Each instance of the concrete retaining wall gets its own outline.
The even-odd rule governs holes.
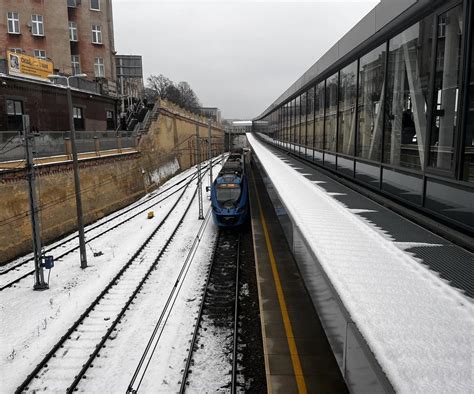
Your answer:
[[[201,148],[203,161],[207,156],[207,144],[208,128],[206,119],[194,116],[169,103],[161,102],[147,133],[141,136],[138,146],[138,150],[106,156],[85,155],[80,161],[81,186],[85,223],[91,223],[114,211],[127,205],[161,184],[174,174],[188,168],[196,162],[195,139],[196,125],[198,125],[202,139]],[[46,244],[76,229],[76,213],[72,163],[66,160],[65,162],[43,164],[37,168],[37,185],[39,193],[40,216],[42,232],[42,241]],[[31,228],[26,176],[23,168],[0,172],[0,265],[32,250]],[[222,150],[223,132],[218,125],[212,125],[214,155]]]

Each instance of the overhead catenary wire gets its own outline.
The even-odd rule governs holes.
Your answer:
[[[5,144],[1,147],[0,148],[0,153],[4,153],[3,150],[12,142],[14,138],[18,137],[19,136],[15,135],[11,137],[5,142]]]

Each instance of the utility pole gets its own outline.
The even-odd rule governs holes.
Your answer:
[[[201,168],[201,158],[200,145],[199,126],[200,125],[196,124],[196,151],[197,171],[198,181],[197,185],[198,191],[197,189],[198,194],[199,208],[199,215],[198,219],[201,220],[205,219],[204,218],[203,213],[203,202],[202,191]]]
[[[80,185],[80,181],[78,161],[77,150],[75,138],[75,130],[73,114],[72,96],[68,78],[67,83],[67,95],[71,136],[70,135],[73,160],[73,165],[74,179],[76,203],[77,215],[77,219],[79,238],[80,254],[81,268],[84,269],[87,267],[87,257],[85,243],[82,203]]]
[[[38,213],[38,209],[35,179],[35,173],[33,157],[33,153],[34,135],[30,132],[29,115],[23,115],[23,127],[25,139],[26,161],[26,169],[27,173],[29,197],[31,216],[32,231],[33,249],[34,255],[35,277],[34,290],[45,290],[49,288],[48,284],[44,282],[44,277],[42,263],[42,251],[40,225]]]
[[[212,122],[211,118],[209,118],[208,123],[208,139],[209,141],[208,146],[209,166],[210,175],[209,179],[210,181],[209,186],[211,189],[213,180],[212,163],[212,137],[211,122]]]

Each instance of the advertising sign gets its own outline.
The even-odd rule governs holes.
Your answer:
[[[7,51],[8,67],[9,74],[27,77],[34,77],[46,79],[48,75],[53,74],[53,62],[46,60],[23,54]]]

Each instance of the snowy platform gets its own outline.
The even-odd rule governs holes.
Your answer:
[[[316,260],[306,260],[300,268],[309,291],[317,292],[317,281],[310,276],[313,267],[320,266],[348,315],[349,325],[355,325],[396,392],[470,392],[472,388],[472,362],[474,310],[468,289],[449,280],[449,270],[443,271],[451,258],[462,263],[460,267],[467,267],[472,276],[472,255],[392,213],[380,215],[388,220],[382,225],[374,219],[384,208],[343,187],[311,168],[298,164],[259,141],[253,135],[247,135],[252,149],[277,192],[279,198],[294,227]],[[443,255],[429,252],[438,248],[440,252],[452,251]],[[297,247],[295,238],[292,247]]]

